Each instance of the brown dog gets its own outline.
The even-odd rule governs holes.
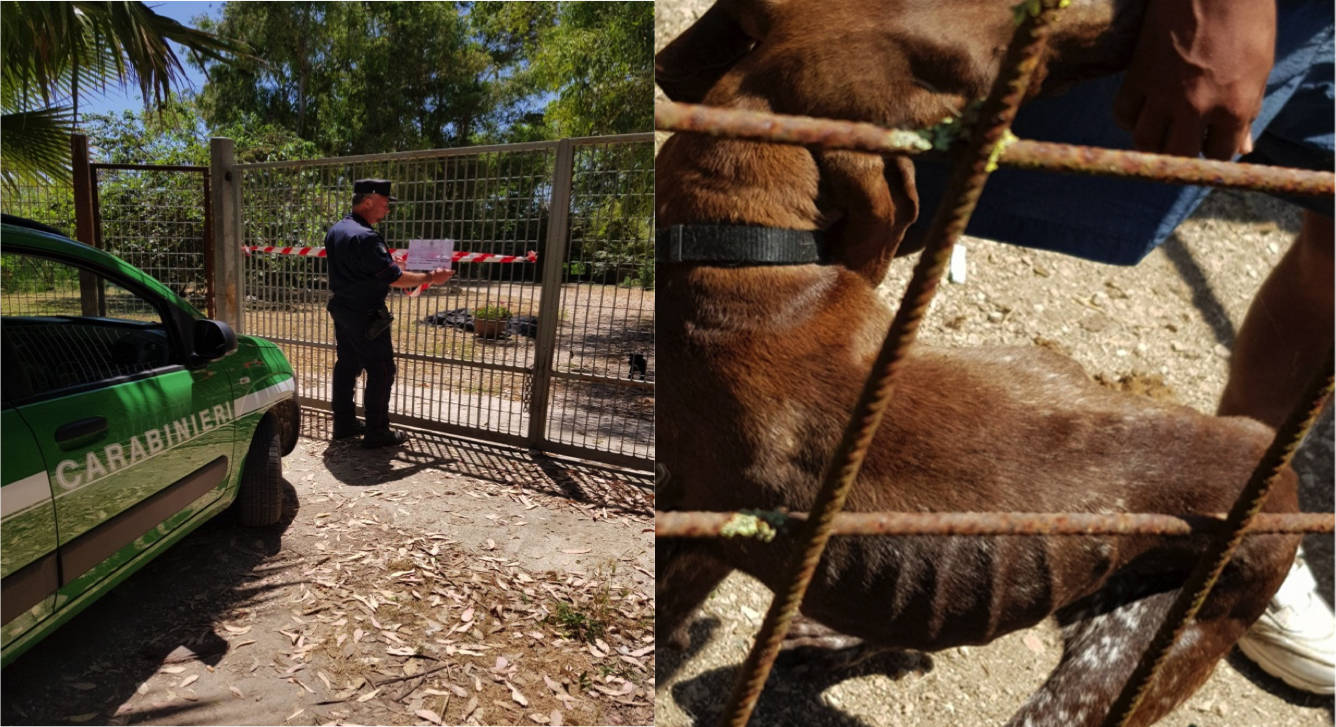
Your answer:
[[[820,264],[748,264],[745,260],[661,262],[657,272],[657,343],[663,382],[657,403],[657,457],[667,474],[655,496],[665,510],[808,509],[892,315],[874,291],[917,210],[912,164],[904,157],[835,152],[680,134],[666,141],[656,161],[657,224],[755,226],[822,233]],[[1069,359],[1041,349],[920,350],[909,359],[846,509],[858,511],[995,511],[1207,513],[1228,510],[1270,439],[1269,429],[1251,420],[1213,417],[1100,388]],[[1202,548],[1198,538],[1054,537],[834,538],[802,606],[806,617],[878,645],[928,650],[982,643],[1055,614],[1064,631],[1064,655],[1046,683],[1014,716],[1012,724],[1094,725],[1103,718]],[[812,5],[743,0],[719,3],[655,59],[659,84],[678,101],[876,122],[901,129],[927,126],[985,93],[1013,28],[1008,3],[841,0]],[[1293,558],[1297,537],[1248,537],[1145,699],[1136,724],[1150,724],[1188,697],[1264,608]],[[662,540],[657,547],[656,620],[661,639],[674,637],[707,594],[734,568],[776,588],[795,545],[711,540]],[[1075,3],[1056,29],[1045,73],[1050,86],[1120,66],[1138,10],[1129,3]],[[1296,511],[1296,479],[1288,472],[1267,503],[1267,511]]]

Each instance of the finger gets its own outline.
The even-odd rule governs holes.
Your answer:
[[[1137,120],[1145,101],[1145,95],[1135,88],[1133,84],[1124,81],[1116,95],[1113,101],[1112,110],[1114,119],[1119,128],[1130,132],[1135,128]]]
[[[1250,122],[1236,119],[1229,120],[1213,122],[1207,127],[1203,152],[1207,158],[1221,160],[1230,160],[1236,153],[1243,154],[1252,151],[1252,143],[1250,127]]]
[[[1201,151],[1203,144],[1203,124],[1200,118],[1192,114],[1188,114],[1174,118],[1165,134],[1161,152],[1168,154],[1196,158]]]
[[[1163,148],[1166,133],[1169,123],[1168,117],[1150,108],[1143,106],[1137,120],[1132,134],[1134,148],[1141,151],[1158,152]]]

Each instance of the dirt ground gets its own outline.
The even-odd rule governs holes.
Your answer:
[[[966,282],[942,286],[920,331],[919,341],[940,345],[1016,344],[1049,346],[1073,356],[1093,376],[1171,398],[1202,411],[1212,411],[1224,383],[1232,342],[1250,299],[1298,230],[1298,214],[1276,200],[1257,194],[1218,192],[1159,250],[1133,269],[1104,266],[1054,254],[966,238]],[[752,723],[770,725],[947,727],[1003,724],[1045,677],[1060,655],[1057,629],[1048,623],[980,646],[935,653],[926,672],[899,673],[896,663],[876,660],[850,672],[815,669],[796,656],[781,655],[754,714]],[[770,592],[748,577],[733,575],[713,593],[691,626],[691,645],[685,653],[661,650],[656,665],[655,725],[667,727],[712,723],[722,705],[770,602]],[[1333,723],[1333,701],[1294,690],[1264,674],[1236,652],[1218,666],[1209,681],[1187,703],[1158,723],[1167,726],[1316,727]],[[1330,409],[1297,458],[1305,511],[1332,511],[1332,427]],[[656,43],[661,47],[709,6],[708,0],[661,0],[656,3]],[[1332,598],[1332,537],[1314,534],[1306,539],[1308,558],[1329,604]],[[881,292],[893,303],[899,299],[916,258],[898,260]]]
[[[419,433],[401,450],[362,450],[353,443],[330,443],[328,418],[307,412],[297,449],[283,460],[290,490],[285,520],[273,528],[242,530],[225,515],[203,526],[5,670],[3,682],[3,724],[645,724],[650,721],[653,650],[652,617],[651,485],[648,476],[456,438]]]

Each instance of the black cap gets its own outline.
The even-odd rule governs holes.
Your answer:
[[[391,181],[383,179],[359,179],[354,182],[353,189],[354,194],[368,194],[375,193],[386,197],[392,202],[398,202],[397,198],[391,195]]]

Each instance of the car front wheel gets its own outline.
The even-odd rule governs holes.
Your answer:
[[[250,527],[267,526],[278,522],[282,515],[283,504],[281,442],[273,416],[265,416],[257,427],[246,457],[236,504],[237,520],[241,525]]]

